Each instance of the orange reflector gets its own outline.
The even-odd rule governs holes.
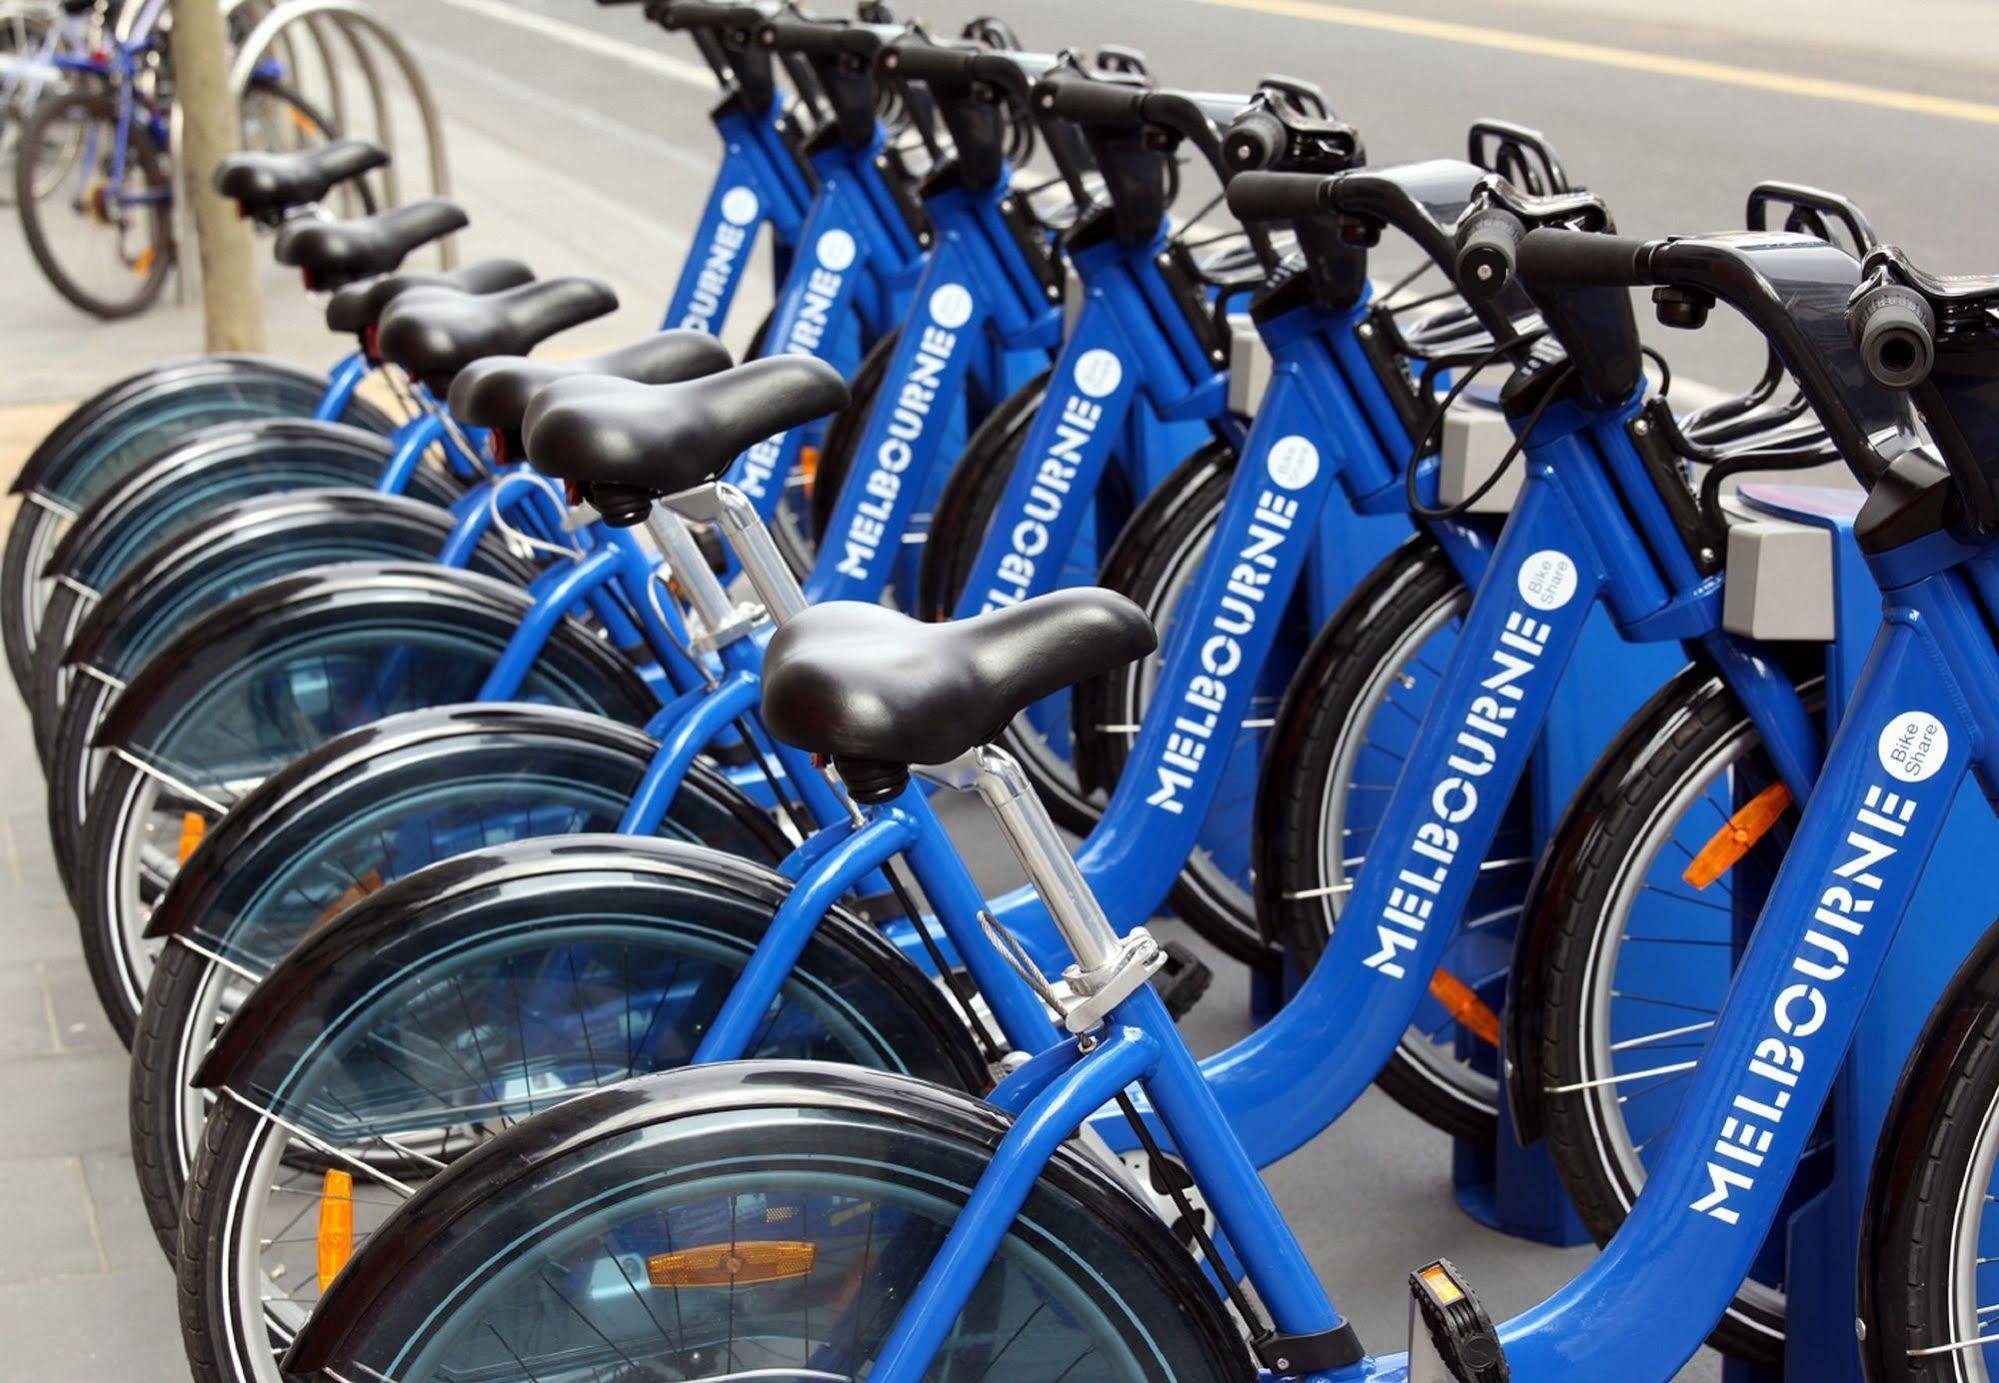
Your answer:
[[[1433,973],[1429,987],[1431,995],[1445,1008],[1459,1025],[1486,1043],[1497,1046],[1500,1040],[1500,1024],[1496,1012],[1478,996],[1472,988],[1447,971],[1440,968]]]
[[[317,1232],[317,1278],[319,1289],[324,1292],[352,1255],[354,1240],[353,1182],[350,1173],[330,1168],[324,1173]]]
[[[1697,889],[1704,889],[1732,868],[1781,818],[1792,802],[1791,795],[1782,783],[1765,789],[1736,811],[1723,826],[1702,848],[1683,872],[1683,880]]]
[[[359,878],[330,903],[315,919],[308,930],[314,930],[357,902],[383,887],[384,881],[379,871],[370,870]]]
[[[764,1283],[806,1276],[813,1270],[817,1247],[810,1242],[773,1240],[714,1244],[648,1257],[647,1276],[652,1286],[666,1288],[721,1287]]]
[[[810,495],[816,482],[817,470],[820,458],[820,450],[817,446],[805,445],[800,448],[799,464],[804,483],[806,493]]]
[[[206,820],[200,813],[184,812],[182,820],[178,846],[178,863],[185,864],[205,838]]]
[[[1419,1271],[1419,1275],[1440,1305],[1448,1306],[1462,1300],[1465,1294],[1458,1284],[1441,1264],[1433,1264]]]
[[[156,247],[149,245],[142,249],[134,265],[133,271],[136,277],[145,278],[149,273],[157,256],[157,251]]]

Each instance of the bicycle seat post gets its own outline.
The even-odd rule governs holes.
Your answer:
[[[994,744],[974,749],[968,757],[973,786],[995,816],[1013,852],[1048,907],[1056,925],[1085,975],[1116,960],[1122,943],[1022,768],[1010,753]]]
[[[685,521],[665,503],[654,503],[647,513],[646,528],[678,583],[680,591],[700,623],[702,632],[695,641],[697,647],[713,648],[753,626],[758,616],[738,609],[719,580]]]
[[[770,618],[781,625],[805,609],[807,603],[800,584],[750,499],[733,485],[719,481],[666,497],[662,503],[676,511],[675,515],[716,524]]]
[[[949,785],[976,790],[996,818],[1014,855],[1049,910],[1050,917],[1076,962],[1061,977],[1076,1001],[1063,1006],[1062,1024],[1070,1032],[1081,1036],[1100,1026],[1109,1010],[1128,997],[1164,965],[1167,955],[1142,925],[1121,936],[1112,925],[1019,763],[1005,749],[989,744],[972,749],[951,764],[919,770],[926,776]]]

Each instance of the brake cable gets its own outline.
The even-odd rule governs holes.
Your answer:
[[[1164,1177],[1167,1193],[1187,1226],[1203,1257],[1214,1268],[1214,1275],[1243,1322],[1252,1342],[1257,1345],[1274,1336],[1275,1328],[1265,1322],[1240,1285],[1227,1270],[1202,1217],[1196,1213],[1178,1179],[1169,1175]],[[1126,1091],[1120,1090],[1114,1098],[1151,1165],[1163,1167],[1167,1159]]]
[[[997,1065],[1002,1056],[987,1025],[976,1017],[969,1000],[959,989],[953,978],[955,971],[950,967],[917,906],[909,886],[892,860],[885,860],[879,866],[907,919],[916,932],[930,960],[937,970],[939,984],[950,996],[955,1007],[977,1042],[982,1056],[991,1065]]]
[[[1405,498],[1411,513],[1428,521],[1444,521],[1458,518],[1492,491],[1523,451],[1527,440],[1576,368],[1565,361],[1489,476],[1468,495],[1453,504],[1432,508],[1419,499],[1416,487],[1419,462],[1437,438],[1450,406],[1458,400],[1476,377],[1504,355],[1530,346],[1547,333],[1544,328],[1495,345],[1464,372],[1433,411],[1415,442],[1405,470]],[[1428,364],[1422,377],[1427,381],[1448,362],[1441,358]]]

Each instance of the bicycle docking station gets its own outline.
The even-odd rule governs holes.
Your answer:
[[[1990,920],[1991,906],[1979,871],[1943,867],[1926,870],[1910,912],[1921,924],[1902,927],[1862,1016],[1819,1129],[1820,1145],[1798,1168],[1785,1214],[1758,1265],[1780,1275],[1788,1297],[1783,1383],[1858,1383],[1863,1376],[1854,1336],[1859,1318],[1855,1276],[1876,1140],[1923,1022]],[[1733,505],[1744,522],[1731,526],[1725,627],[1761,638],[1824,641],[1828,724],[1837,723],[1869,654],[1880,619],[1880,594],[1852,536],[1862,495],[1856,490],[1792,485],[1744,484]],[[1973,778],[1967,778],[1949,815],[1936,860],[1988,860],[1999,847],[1999,829]],[[1778,1383],[1775,1375],[1728,1360],[1723,1375],[1732,1383]],[[1755,921],[1752,899],[1750,914],[1739,923],[1743,935]]]

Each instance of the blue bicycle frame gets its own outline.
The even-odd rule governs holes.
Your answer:
[[[1359,1096],[1406,1029],[1463,911],[1512,792],[1522,776],[1554,690],[1593,606],[1601,600],[1628,641],[1681,640],[1705,650],[1743,703],[1788,788],[1803,801],[1819,771],[1821,734],[1789,679],[1748,644],[1720,628],[1721,579],[1700,576],[1626,430],[1643,403],[1641,391],[1611,409],[1566,400],[1549,411],[1527,443],[1523,486],[1487,563],[1460,636],[1325,954],[1292,1003],[1256,1034],[1203,1064],[1219,1100],[1260,1166],[1299,1148]],[[1320,1054],[1301,1066],[1299,1053]]]
[[[831,358],[857,326],[863,348],[888,330],[903,310],[924,251],[883,171],[888,135],[878,121],[869,142],[857,148],[836,139],[824,139],[808,158],[819,186],[798,233],[798,247],[779,293],[761,351],[768,355],[789,353]],[[773,516],[806,437],[805,429],[793,429],[756,445],[739,457],[729,472],[730,481],[751,499],[766,520]]]
[[[1006,217],[1014,197],[1009,168],[992,187],[977,189],[951,184],[924,197],[924,208],[934,232],[875,405],[857,446],[854,468],[846,478],[805,593],[811,602],[878,599],[895,571],[912,514],[932,487],[952,401],[969,391],[978,412],[998,402],[1008,383],[1005,365],[1009,353],[1029,351],[1045,358],[1061,339],[1062,311],[1049,297]]]
[[[1135,495],[1150,492],[1182,455],[1170,445],[1172,424],[1197,424],[1239,443],[1242,427],[1227,410],[1228,373],[1199,339],[1159,268],[1170,242],[1163,225],[1149,241],[1128,243],[1106,236],[1068,249],[1083,300],[1050,378],[1046,399],[1034,419],[955,610],[957,618],[984,612],[1054,589],[1114,453],[1129,467]],[[1169,440],[1168,446],[1147,445],[1155,434]]]
[[[1886,594],[1883,627],[1748,948],[1666,1149],[1631,1216],[1602,1255],[1563,1291],[1501,1329],[1510,1365],[1519,1379],[1666,1378],[1692,1355],[1754,1262],[1837,1070],[1875,971],[1883,960],[1964,774],[1975,767],[1990,796],[1999,788],[1999,665],[1988,623],[1999,604],[1999,545],[1968,548],[1944,538],[1870,563]],[[1189,1058],[1156,997],[1144,990],[1113,1013],[1100,1043],[1066,1042],[1009,1077],[991,1098],[1018,1118],[901,1317],[871,1376],[886,1380],[916,1379],[941,1344],[1053,1149],[1121,1089],[1136,1082],[1236,1246],[1281,1335],[1312,1337],[1344,1327],[1242,1149],[1214,1133],[1228,1117],[1217,1092]],[[1402,1380],[1408,1361],[1388,1355],[1311,1376],[1327,1380]]]

